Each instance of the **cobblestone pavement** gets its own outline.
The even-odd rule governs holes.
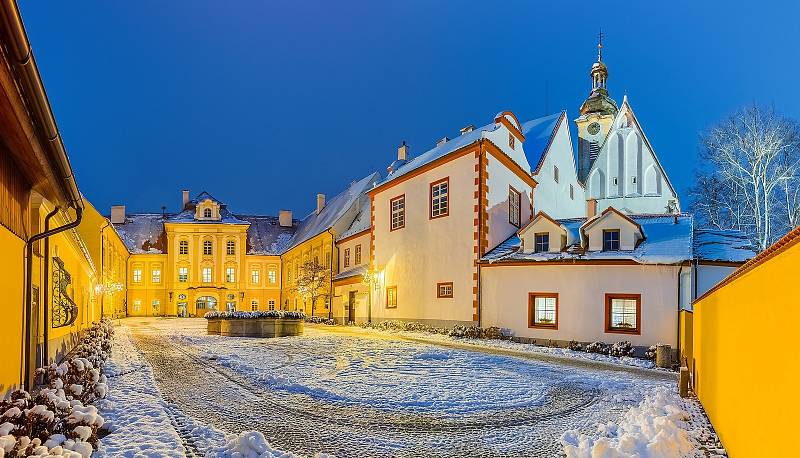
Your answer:
[[[216,346],[191,345],[179,337],[186,329],[164,320],[125,320],[131,329],[136,345],[153,368],[158,387],[172,409],[228,432],[254,429],[262,432],[276,448],[311,455],[316,452],[332,453],[338,457],[371,456],[418,456],[441,457],[468,456],[560,456],[558,439],[568,428],[593,433],[596,423],[617,420],[624,410],[640,401],[642,391],[657,384],[675,383],[671,380],[604,368],[593,371],[584,368],[458,349],[447,349],[447,356],[455,359],[460,366],[473,366],[466,372],[436,362],[442,348],[418,342],[407,342],[364,336],[342,336],[309,329],[310,336],[271,340],[226,338],[236,347],[234,353],[251,352],[265,372],[289,374],[299,379],[318,373],[329,390],[341,389],[342,395],[333,396],[315,386],[302,392],[277,388],[239,367],[209,356],[209,351],[219,351],[225,341],[209,337]],[[408,403],[409,390],[433,393],[433,402]],[[457,397],[473,378],[478,390]],[[436,393],[440,386],[443,400],[441,407],[436,405]],[[205,342],[196,328],[194,342]],[[393,361],[381,360],[383,350]],[[620,396],[619,387],[630,389]],[[187,320],[187,326],[200,326]]]

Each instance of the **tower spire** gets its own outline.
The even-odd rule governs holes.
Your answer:
[[[599,32],[598,39],[598,62],[602,62],[602,46],[603,48],[602,42],[603,34],[602,29],[601,27]]]

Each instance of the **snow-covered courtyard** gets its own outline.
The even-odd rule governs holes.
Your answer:
[[[204,455],[223,441],[223,434],[253,430],[262,432],[274,448],[308,456],[320,452],[337,456],[563,456],[562,435],[569,430],[568,439],[582,434],[597,437],[599,425],[618,422],[647,397],[659,392],[675,392],[676,378],[673,373],[587,361],[556,361],[533,354],[527,357],[476,346],[474,350],[412,340],[399,335],[341,327],[307,326],[305,336],[270,339],[237,338],[206,335],[204,319],[126,319],[118,325],[109,381],[111,393],[100,409],[112,423],[112,433],[102,440],[101,453],[109,456],[134,455],[137,439],[143,441],[145,454]],[[694,417],[694,436],[705,435],[703,422]]]

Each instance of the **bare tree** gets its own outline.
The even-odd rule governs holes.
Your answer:
[[[752,106],[743,109],[731,117],[723,121],[701,137],[700,166],[697,172],[697,181],[692,191],[692,207],[701,225],[721,229],[738,229],[749,235],[759,251],[763,250],[777,238],[800,223],[800,128],[795,121],[777,114],[774,110]]]
[[[294,289],[300,294],[311,299],[311,316],[314,316],[316,304],[319,298],[327,298],[329,294],[327,287],[330,276],[330,269],[322,265],[315,259],[304,262],[300,268]]]

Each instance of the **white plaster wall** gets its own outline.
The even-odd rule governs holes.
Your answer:
[[[487,154],[487,172],[488,176],[487,183],[488,213],[488,251],[507,239],[518,230],[529,222],[531,218],[531,187],[517,175],[511,171],[491,154]],[[520,227],[515,226],[509,223],[509,189],[510,185],[521,194],[520,205]]]
[[[648,346],[663,342],[676,348],[678,328],[678,266],[612,265],[555,265],[537,264],[529,266],[505,266],[485,267],[481,269],[482,287],[482,326],[496,326],[508,329],[516,336],[541,339],[614,342],[629,340],[635,345]],[[641,294],[641,335],[605,333],[605,293]],[[528,292],[550,292],[559,294],[558,330],[528,328]]]
[[[558,127],[552,143],[546,154],[542,166],[534,177],[538,183],[534,195],[534,214],[541,210],[556,219],[579,217],[585,216],[586,206],[586,192],[583,186],[578,183],[577,173],[572,144],[566,117],[564,118]],[[559,168],[559,182],[555,183],[554,174],[554,166]],[[570,198],[570,184],[573,188],[573,198]],[[539,164],[532,164],[533,168]]]
[[[701,264],[697,266],[696,280],[697,282],[697,292],[695,298],[702,296],[706,292],[715,286],[734,271],[735,271],[737,267],[725,266],[705,265]]]
[[[337,242],[338,254],[338,271],[343,272],[351,269],[359,265],[368,265],[370,258],[370,235],[368,231],[364,234],[342,243]],[[355,263],[355,249],[356,245],[361,245],[361,262],[358,264]],[[350,264],[346,268],[344,262],[346,249],[350,249]]]
[[[477,174],[475,167],[478,161],[474,153],[470,152],[452,161],[381,191],[374,196],[375,267],[379,277],[379,290],[373,295],[373,319],[401,319],[417,321],[453,321],[472,322],[473,314],[474,230],[475,181]],[[449,216],[429,220],[429,183],[450,176],[450,201]],[[390,199],[405,193],[406,220],[404,229],[390,231]],[[450,299],[437,299],[436,284],[440,282],[453,282],[454,297]],[[387,286],[397,286],[398,308],[385,308],[385,291]]]
[[[500,124],[496,130],[484,133],[483,136],[491,141],[496,146],[513,160],[524,170],[529,172],[531,171],[531,167],[524,152],[523,142],[520,142],[519,139],[515,139],[513,150],[509,145],[509,138],[510,132],[504,125]],[[514,124],[513,119],[510,123]]]

